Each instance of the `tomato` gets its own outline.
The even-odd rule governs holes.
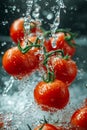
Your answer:
[[[39,82],[36,86],[34,90],[34,98],[36,102],[43,110],[48,111],[56,111],[56,110],[64,108],[67,104],[69,100],[69,91],[67,86],[66,85],[66,84],[59,80],[54,80],[53,82],[49,82],[47,83],[43,81]]]
[[[33,130],[41,130],[39,129],[44,130],[64,130],[60,127],[56,128],[58,127],[55,126],[51,124],[45,123],[47,124],[43,124],[38,126]]]
[[[85,130],[87,130],[87,106],[80,108],[76,110],[73,114],[71,118],[71,124],[74,126],[79,127]]]
[[[26,39],[21,41],[20,44],[22,47],[26,47],[26,41],[28,45],[32,45],[31,44],[36,42],[37,38],[37,36],[30,36]],[[40,44],[40,40],[38,39],[37,43]]]
[[[9,49],[5,52],[5,53],[3,57],[2,62],[3,66],[7,73],[8,73],[13,76],[20,78],[21,78],[26,75],[28,74],[28,75],[32,72],[37,68],[38,68],[39,64],[39,57],[37,51],[38,53],[38,49],[37,48],[33,48],[31,49],[26,53],[25,54],[21,53],[21,51],[17,48],[19,47],[14,47]]]
[[[62,80],[64,82],[68,85],[69,85],[73,82],[76,77],[77,73],[77,66],[75,62],[74,60],[73,62],[73,60],[69,58],[70,59],[65,59],[61,57],[55,56],[53,56],[50,58],[49,65],[51,65],[54,71],[54,72],[56,79]]]
[[[75,54],[76,50],[77,49],[73,46],[69,45],[69,44],[65,39],[65,34],[61,32],[60,32],[56,34],[55,34],[57,38],[56,37],[56,42],[53,37],[52,37],[47,40],[46,40],[44,44],[47,50],[48,51],[60,49],[64,50],[64,54],[66,55],[67,54],[71,56],[71,57]],[[75,41],[74,40],[70,40],[72,41],[72,45],[75,45]],[[55,46],[53,48],[52,43],[55,42]]]
[[[4,127],[4,124],[2,114],[0,114],[0,129]]]
[[[44,31],[40,30],[42,29],[37,27],[38,23],[34,21],[35,22],[31,22],[30,27],[30,32],[33,33],[38,33],[36,32],[42,33]]]
[[[0,128],[3,128],[4,124],[1,120],[0,123]]]
[[[16,20],[12,23],[12,24],[10,28],[10,35],[12,39],[15,43],[18,43],[18,41],[22,41],[24,38],[24,18],[20,18]],[[42,30],[38,28],[36,22],[31,22],[30,25],[30,32],[32,33],[34,33],[37,34],[35,33],[40,32],[41,34]]]
[[[19,43],[17,42],[20,41],[24,38],[24,18],[20,18],[16,20],[15,20],[12,24],[10,28],[10,35],[12,39],[15,43]]]

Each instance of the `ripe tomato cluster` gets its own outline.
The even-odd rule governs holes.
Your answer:
[[[11,48],[6,51],[3,57],[2,62],[4,68],[7,73],[18,78],[19,79],[21,79],[27,75],[29,76],[32,72],[36,71],[36,69],[40,70],[42,68],[44,71],[43,80],[38,83],[35,88],[33,94],[34,92],[34,97],[35,101],[42,110],[47,111],[55,112],[59,110],[59,109],[63,109],[68,104],[70,96],[69,90],[69,86],[72,84],[76,77],[78,72],[78,68],[75,61],[72,58],[74,55],[76,51],[76,44],[74,39],[77,35],[68,30],[64,29],[58,29],[55,34],[56,38],[56,40],[53,36],[49,37],[47,36],[52,32],[48,31],[44,31],[39,28],[38,27],[36,22],[31,22],[30,25],[30,35],[25,40],[24,33],[24,20],[25,19],[21,18],[14,21],[14,22],[11,26],[10,31],[10,35],[12,39],[16,44],[17,46]],[[71,121],[72,126],[77,127],[87,128],[86,121],[87,123],[87,108],[81,108],[81,110],[79,110],[71,117]],[[56,127],[52,124],[46,123],[46,124],[38,126],[38,127],[33,130],[65,130],[65,128],[60,127]],[[37,36],[37,32],[41,33],[43,37],[43,39],[41,39]],[[55,43],[55,46],[53,46],[53,43]],[[82,117],[78,119],[79,116]]]

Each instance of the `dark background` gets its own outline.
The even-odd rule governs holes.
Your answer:
[[[66,14],[62,8],[61,13],[61,20],[60,27],[65,28],[71,28],[73,32],[74,31],[79,32],[80,35],[87,35],[87,0],[64,0],[64,3],[66,7]],[[9,29],[11,25],[12,22],[16,19],[20,17],[26,16],[25,15],[27,9],[26,0],[0,0],[0,36],[9,36]],[[42,9],[40,13],[41,16],[39,17],[44,18],[43,25],[46,29],[47,25],[48,27],[47,22],[51,22],[52,20],[51,21],[46,18],[44,14],[43,15],[44,10],[48,8],[49,11],[49,7],[45,8],[47,7],[43,4],[47,1],[50,1],[48,0],[41,0],[43,1],[39,1],[40,6],[41,4],[41,9]],[[56,4],[54,1],[55,0],[51,0],[51,4],[50,7],[53,3]]]

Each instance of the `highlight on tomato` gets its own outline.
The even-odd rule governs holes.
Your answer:
[[[27,53],[24,54],[24,53],[26,50],[24,51],[23,49],[23,53],[20,51],[18,47],[13,47],[9,49],[8,49],[3,56],[2,60],[2,64],[4,68],[7,73],[20,79],[25,76],[30,74],[35,70],[38,68],[39,64],[39,56],[37,52],[38,52],[38,48],[34,48],[30,49]]]
[[[69,92],[68,88],[66,84],[60,80],[55,80],[52,82],[48,82],[42,81],[37,84],[34,90],[34,98],[36,103],[40,106],[42,110],[49,111],[57,111],[58,109],[62,109],[68,104],[69,100]]]
[[[85,107],[82,107],[76,110],[71,117],[71,121],[70,121],[72,126],[76,127],[81,130],[87,130],[87,106],[83,106]]]
[[[71,57],[74,56],[74,55],[76,51],[76,44],[74,38],[75,36],[76,38],[76,34],[73,33],[67,30],[61,29],[57,30],[57,33],[55,34],[55,38],[53,37],[51,37],[47,40],[45,40],[45,46],[48,52],[52,50],[55,50],[60,49],[64,50],[64,54],[66,55],[67,54],[71,56]]]

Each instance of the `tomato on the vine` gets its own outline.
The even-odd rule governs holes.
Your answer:
[[[82,130],[87,130],[87,106],[80,108],[75,111],[71,117],[71,124],[76,127],[82,128]]]
[[[38,38],[38,41],[37,41],[37,36],[33,35],[35,36],[30,36],[26,39],[21,41],[20,44],[22,47],[26,47],[26,43],[28,45],[30,45],[36,42],[36,40],[38,45],[39,43],[40,45],[40,40]],[[40,48],[40,47],[39,46],[39,48]]]
[[[56,111],[56,110],[64,108],[68,103],[69,99],[69,91],[67,86],[66,85],[66,84],[59,80],[55,80],[52,82],[48,82],[48,83],[43,81],[39,82],[36,86],[34,90],[34,98],[36,102],[43,110],[48,111]]]
[[[19,79],[26,75],[27,75],[31,74],[34,70],[38,68],[39,64],[39,56],[37,52],[38,52],[38,48],[34,48],[30,49],[27,53],[23,54],[18,48],[19,47],[13,47],[9,49],[5,52],[5,53],[3,57],[2,62],[3,66],[7,73],[8,73],[13,76],[18,77]]]
[[[52,37],[45,41],[45,43],[44,43],[47,50],[48,51],[60,49],[64,50],[64,54],[66,55],[67,54],[71,56],[71,57],[75,54],[76,50],[75,44],[75,40],[71,40],[70,42],[72,43],[70,45],[69,42],[65,40],[65,36],[66,37],[64,33],[62,32],[60,32],[56,34],[55,33],[56,37],[55,39]],[[55,46],[53,48],[52,43],[55,42]],[[67,33],[67,35],[68,35],[68,34]]]
[[[10,36],[15,43],[18,44],[18,42],[23,40],[24,38],[24,18],[19,18],[15,20],[12,24],[10,28]],[[34,33],[34,35],[38,32],[42,33],[42,30],[37,27],[37,23],[35,22],[31,22],[30,25],[30,33]]]
[[[36,130],[65,130],[61,127],[57,127],[51,124],[45,123],[47,124],[42,124],[38,126],[35,128],[33,129]]]
[[[53,67],[51,68],[53,68],[56,79],[62,80],[62,81],[68,85],[69,85],[75,80],[77,73],[77,66],[75,62],[76,61],[71,60],[73,59],[68,58],[68,59],[61,57],[56,56],[52,56],[51,58],[50,56],[49,65]]]

